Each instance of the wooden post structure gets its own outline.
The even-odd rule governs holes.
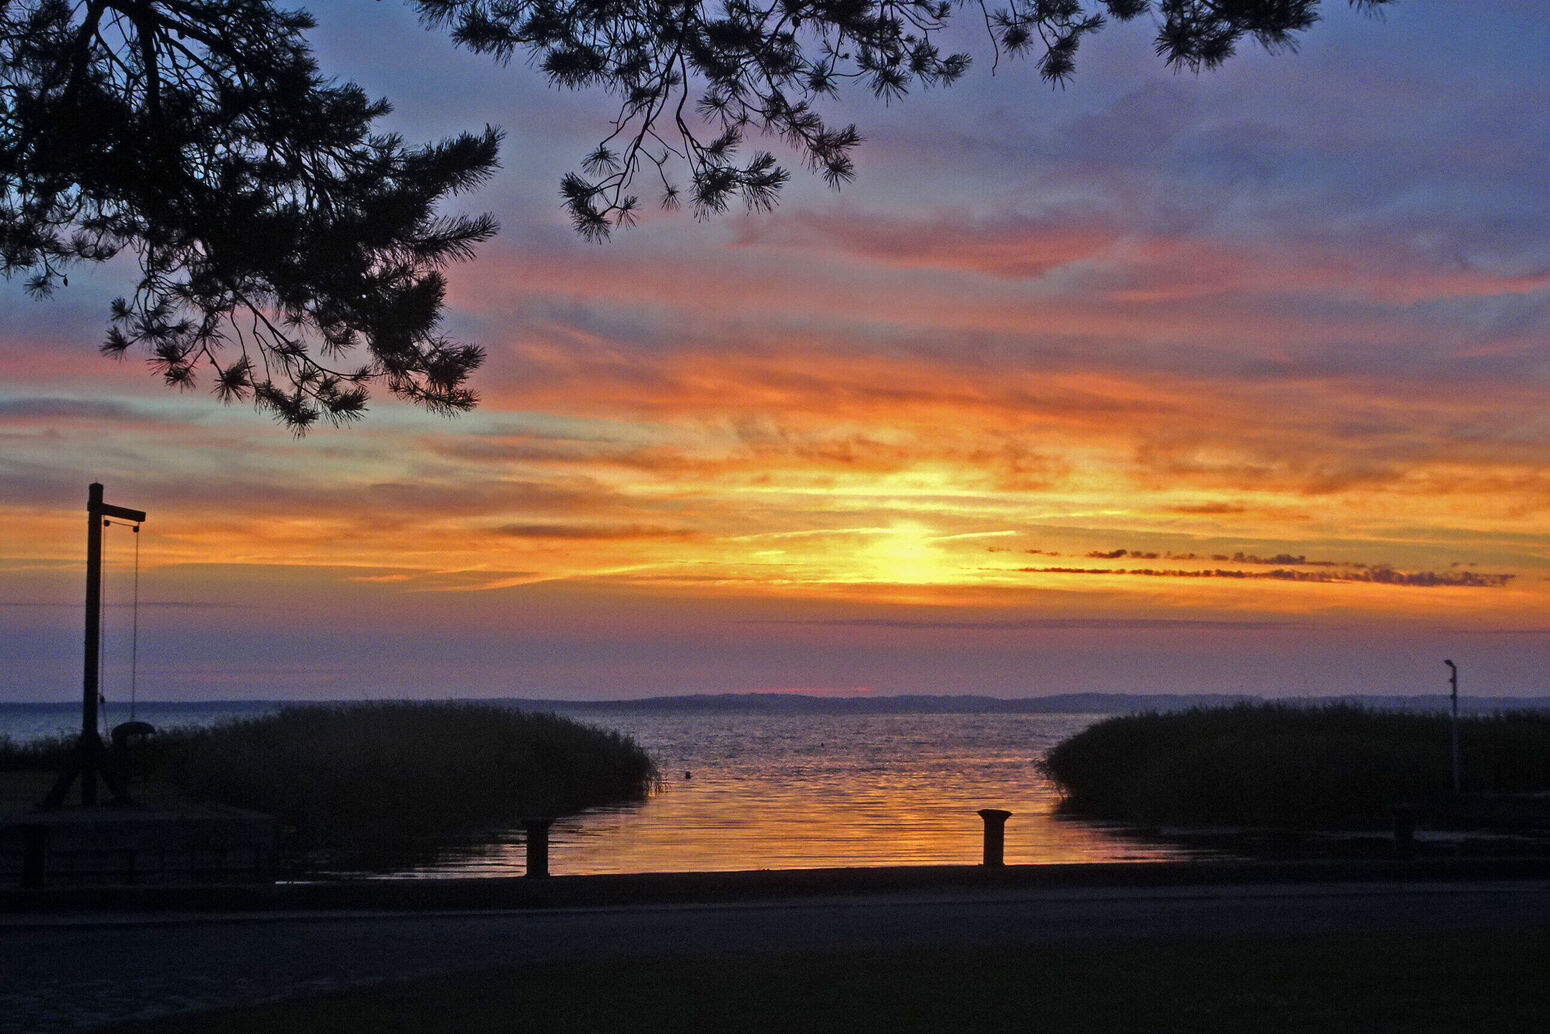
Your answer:
[[[530,817],[522,820],[526,836],[526,877],[537,879],[549,877],[548,862],[549,830],[555,819],[547,817]]]
[[[94,482],[89,486],[87,555],[81,732],[74,758],[62,773],[44,802],[46,808],[59,808],[76,776],[81,778],[81,803],[86,807],[97,803],[96,778],[100,775],[116,801],[128,800],[125,788],[108,762],[108,754],[98,731],[100,614],[101,598],[102,530],[107,518],[113,517],[139,524],[146,520],[146,512],[108,504],[103,501],[103,485]]]

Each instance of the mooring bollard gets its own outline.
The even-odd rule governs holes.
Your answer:
[[[555,819],[538,817],[522,819],[526,838],[526,878],[543,878],[548,876],[548,831]]]
[[[23,850],[21,880],[22,886],[31,888],[44,886],[46,881],[49,832],[48,826],[40,823],[22,826]]]
[[[1008,811],[996,809],[982,809],[977,812],[984,821],[984,835],[983,864],[988,867],[1001,867],[1004,863],[1004,837],[1005,823],[1012,813]]]

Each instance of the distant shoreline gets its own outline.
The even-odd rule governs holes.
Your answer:
[[[1451,707],[1447,694],[1369,696],[1357,694],[1271,698],[1248,694],[1177,694],[1069,693],[1020,698],[1001,698],[979,695],[902,695],[833,697],[798,693],[750,692],[744,693],[694,694],[606,700],[571,700],[511,697],[452,698],[507,705],[525,710],[613,713],[644,711],[698,713],[823,714],[1115,714],[1154,710],[1165,711],[1276,700],[1310,705],[1351,704],[1384,710],[1439,711]],[[191,701],[141,700],[138,707],[191,711],[257,709],[297,704],[346,704],[352,700],[301,700],[266,698]],[[1460,713],[1478,714],[1510,710],[1550,709],[1550,696],[1460,696]],[[19,710],[79,711],[79,700],[62,701],[0,701],[0,713]]]

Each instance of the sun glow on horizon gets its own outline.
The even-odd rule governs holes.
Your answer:
[[[1093,686],[1163,677],[1229,689],[1322,650],[1334,668],[1383,673],[1466,633],[1538,680],[1550,593],[1550,251],[1542,165],[1549,24],[1464,5],[1400,5],[1370,40],[1356,18],[1321,22],[1295,59],[1244,54],[1219,75],[1177,78],[1095,40],[1095,74],[1026,100],[1037,118],[963,117],[1003,110],[1005,81],[977,80],[876,111],[858,183],[839,195],[797,180],[777,211],[707,221],[654,217],[602,248],[569,237],[552,198],[562,158],[595,146],[568,113],[513,129],[510,166],[488,193],[507,231],[449,274],[448,336],[484,346],[479,409],[449,422],[376,395],[362,424],[296,439],[243,407],[221,407],[199,388],[170,395],[136,362],[108,364],[97,355],[113,274],[72,273],[70,294],[42,303],[0,284],[0,593],[7,647],[60,673],[72,631],[64,616],[78,594],[85,485],[150,513],[138,544],[145,597],[191,623],[186,637],[169,617],[163,633],[207,681],[223,662],[259,673],[305,643],[330,673],[306,685],[348,692],[328,649],[347,650],[411,687],[444,684],[443,659],[492,693],[549,680],[582,696],[624,686],[858,685],[888,690],[929,678],[1032,690],[1040,677]],[[445,122],[509,117],[498,89],[450,77],[414,100],[435,114],[405,137],[434,136]],[[433,68],[383,66],[360,53],[364,75],[429,86]],[[127,538],[109,532],[108,570],[121,586],[132,561]],[[1490,67],[1456,47],[1460,33],[1494,41]],[[418,54],[417,36],[397,39],[392,54]]]

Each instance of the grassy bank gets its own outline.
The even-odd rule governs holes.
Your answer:
[[[1266,703],[1119,716],[1098,723],[1051,749],[1041,766],[1066,796],[1066,807],[1074,813],[1140,823],[1190,823],[1307,828],[1358,828],[1390,824],[1395,804],[1436,802],[1450,794],[1452,784],[1449,717],[1445,715],[1374,711],[1350,705],[1311,706]],[[1462,788],[1466,791],[1511,793],[1550,790],[1550,713],[1527,712],[1460,718]]]
[[[349,1034],[384,1031],[483,1034],[528,1029],[564,1034],[604,1031],[675,1034],[730,1031],[815,1032],[1071,1031],[1086,1034],[1348,1031],[1436,1034],[1530,1031],[1550,1023],[1550,986],[1542,978],[1550,931],[1354,934],[1273,938],[1173,939],[1157,942],[1004,949],[914,949],[772,955],[741,954],[554,964],[429,979],[403,985],[114,1029],[122,1034],[266,1034],[273,1031]]]
[[[384,702],[286,707],[274,713],[207,726],[162,730],[141,748],[134,765],[143,784],[171,786],[183,797],[252,809],[277,816],[284,831],[285,846],[293,850],[389,851],[474,827],[509,824],[526,815],[560,816],[598,805],[644,798],[658,775],[648,755],[629,738],[551,714],[519,712],[499,705],[464,702]],[[0,772],[58,768],[72,744],[69,737],[18,744],[0,740]]]

